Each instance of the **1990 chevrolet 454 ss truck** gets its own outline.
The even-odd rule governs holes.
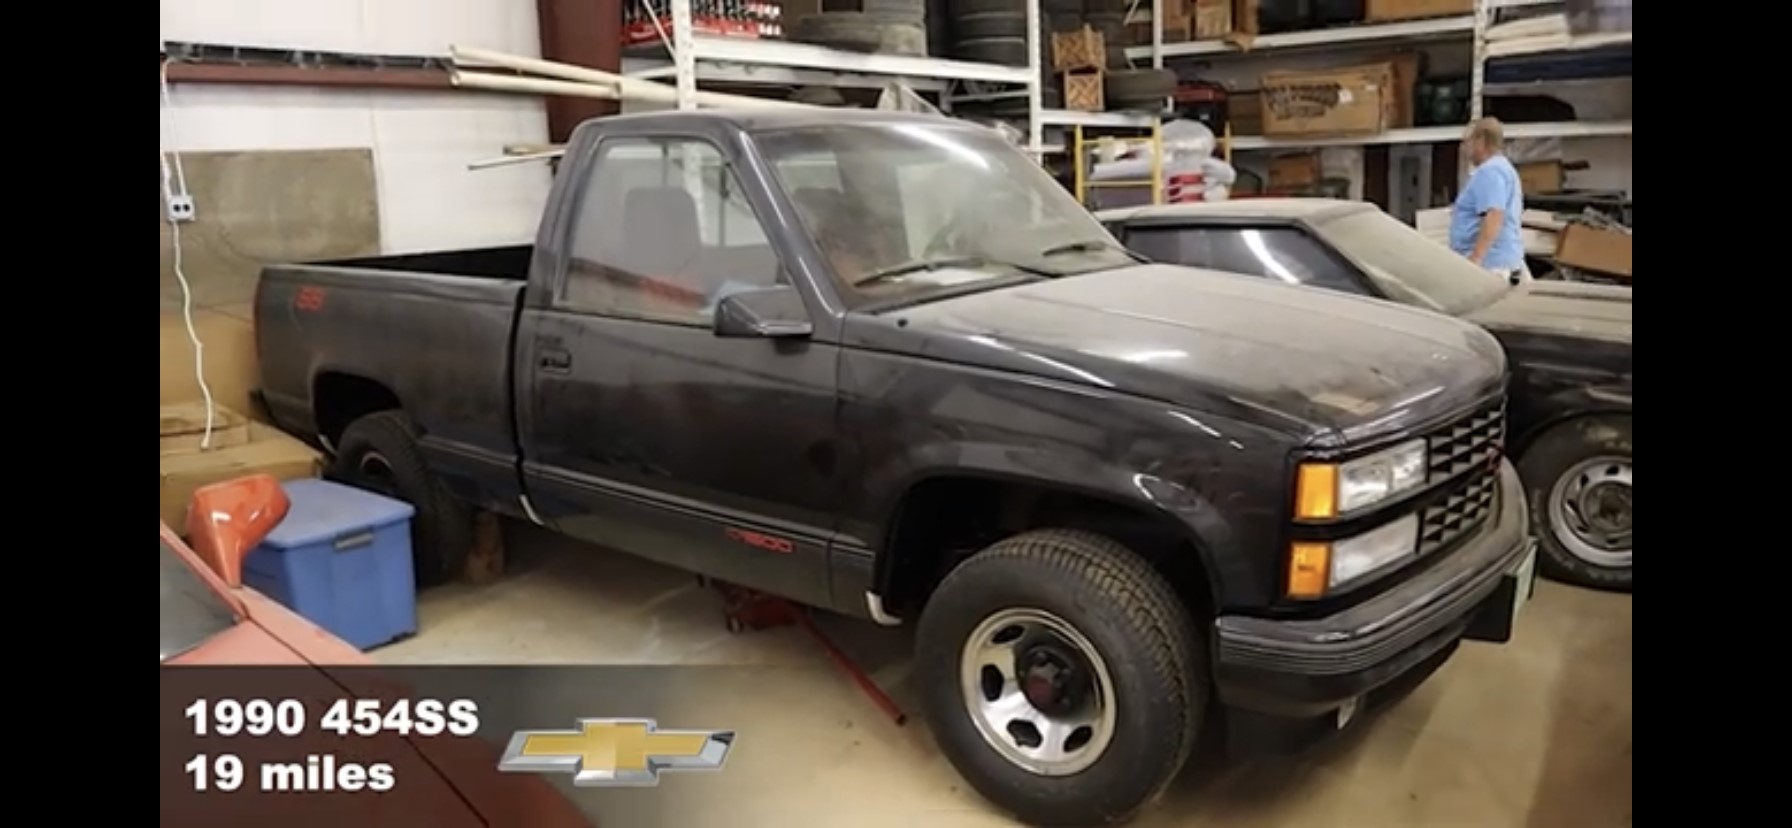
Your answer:
[[[915,622],[921,702],[945,755],[983,796],[1030,824],[1091,825],[1126,819],[1166,788],[1202,728],[1226,720],[1342,725],[1373,692],[1438,665],[1465,638],[1504,641],[1528,592],[1533,555],[1524,496],[1501,447],[1506,366],[1499,344],[1479,327],[1425,311],[1227,274],[1140,262],[1028,158],[984,127],[943,118],[845,110],[661,113],[593,120],[573,136],[534,245],[268,268],[260,283],[256,312],[265,404],[278,424],[329,449],[335,475],[412,502],[419,579],[444,578],[469,550],[471,509],[485,507],[700,574],[886,624]]]

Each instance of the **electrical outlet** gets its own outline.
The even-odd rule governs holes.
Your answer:
[[[196,218],[196,205],[192,196],[187,194],[176,194],[169,198],[167,206],[169,220],[176,222],[190,222]]]

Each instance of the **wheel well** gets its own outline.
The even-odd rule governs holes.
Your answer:
[[[318,433],[333,445],[337,444],[348,425],[361,417],[374,412],[400,408],[400,402],[395,393],[381,383],[350,374],[331,372],[317,377],[313,393],[313,407]]]
[[[1078,528],[1100,533],[1119,541],[1145,557],[1171,584],[1191,612],[1202,618],[1211,614],[1214,599],[1211,582],[1187,529],[1172,519],[1135,505],[1038,484],[971,477],[945,477],[923,480],[906,492],[896,511],[883,553],[891,569],[880,572],[881,596],[892,611],[904,615],[914,615],[945,575],[966,557],[1006,536],[1037,528]]]
[[[1591,409],[1569,412],[1535,424],[1520,435],[1517,441],[1509,445],[1508,452],[1515,462],[1520,458],[1544,435],[1551,431],[1568,424],[1591,418],[1616,418],[1628,420],[1632,417],[1632,410],[1612,408],[1613,409]]]

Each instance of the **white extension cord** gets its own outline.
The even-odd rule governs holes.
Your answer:
[[[193,297],[191,287],[183,269],[183,248],[180,225],[185,219],[176,219],[176,203],[192,204],[180,156],[175,138],[174,109],[167,73],[168,62],[165,57],[161,64],[160,83],[161,101],[167,123],[168,141],[160,154],[161,184],[164,206],[164,219],[168,222],[171,238],[172,269],[182,292],[184,326],[194,350],[194,370],[205,408],[205,425],[201,443],[201,450],[210,449],[216,418],[214,398],[205,377],[203,346],[193,318]]]

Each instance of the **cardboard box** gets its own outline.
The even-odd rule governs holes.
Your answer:
[[[1075,31],[1051,33],[1052,66],[1055,71],[1064,72],[1088,69],[1101,70],[1107,66],[1106,43],[1102,33],[1088,26]]]
[[[1227,98],[1227,114],[1233,135],[1259,136],[1263,135],[1263,99],[1261,91],[1231,92]]]
[[[251,393],[259,384],[259,376],[252,308],[241,305],[193,309],[194,329],[203,344],[205,378],[216,403],[253,419],[263,419],[252,402]],[[194,352],[182,313],[166,312],[161,314],[160,347],[160,404],[167,405],[199,399],[201,395],[197,379]]]
[[[1100,71],[1088,71],[1079,73],[1067,73],[1062,76],[1062,88],[1065,109],[1069,111],[1096,112],[1105,111],[1105,80],[1104,73]]]
[[[1223,38],[1232,33],[1234,18],[1234,0],[1191,0],[1189,4],[1192,8],[1192,38],[1196,40],[1206,40]]]
[[[1409,128],[1415,126],[1417,85],[1420,71],[1420,55],[1415,52],[1404,52],[1390,56],[1388,62],[1392,67],[1392,79],[1390,85],[1390,105],[1389,128]]]
[[[247,442],[241,445],[213,450],[166,454],[161,457],[161,480],[160,503],[161,520],[181,534],[185,533],[186,513],[194,491],[203,486],[253,474],[266,473],[283,480],[317,477],[322,469],[322,456],[310,447],[274,428],[257,423],[248,423]]]
[[[1562,192],[1564,183],[1564,170],[1562,162],[1558,160],[1519,163],[1515,165],[1520,181],[1522,191],[1527,194],[1545,194]]]
[[[1417,19],[1469,15],[1474,14],[1475,0],[1366,0],[1365,17],[1366,22],[1390,22]]]
[[[1296,190],[1311,187],[1318,184],[1322,177],[1322,168],[1320,155],[1317,151],[1279,156],[1271,159],[1268,169],[1268,188],[1272,190]]]
[[[1192,17],[1185,14],[1170,13],[1163,20],[1163,42],[1167,44],[1187,42],[1191,39],[1192,29]],[[1143,21],[1135,21],[1127,24],[1128,42],[1133,45],[1150,45],[1152,35],[1152,25],[1148,17]]]
[[[160,425],[160,454],[165,454],[198,451],[206,444],[207,411],[203,401],[161,406]],[[247,419],[232,410],[213,404],[209,449],[217,449],[246,445],[249,441]]]
[[[1632,236],[1624,232],[1577,223],[1569,223],[1560,235],[1555,257],[1557,264],[1617,277],[1627,280],[1632,278]]]
[[[1263,109],[1263,131],[1266,136],[1370,134],[1384,131],[1391,119],[1389,92],[1394,74],[1392,64],[1384,64],[1327,71],[1266,73],[1262,79]]]

